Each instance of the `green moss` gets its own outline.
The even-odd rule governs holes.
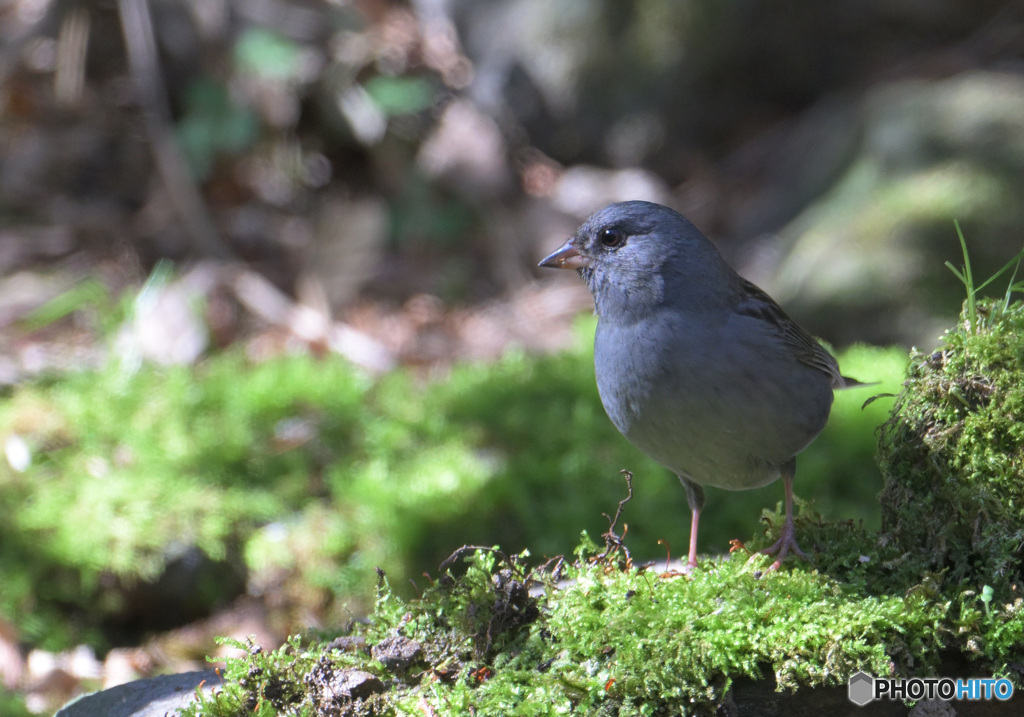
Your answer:
[[[0,568],[7,577],[0,586],[0,610],[22,626],[24,638],[55,648],[81,638],[103,645],[96,627],[125,613],[126,592],[136,583],[157,580],[174,560],[194,549],[222,567],[214,578],[195,588],[198,611],[228,597],[237,582],[225,578],[238,566],[241,546],[257,527],[290,513],[306,503],[320,463],[345,450],[368,383],[344,365],[296,357],[250,366],[240,354],[229,354],[199,369],[144,367],[132,374],[115,365],[21,386],[0,408],[0,435],[18,435],[32,448],[33,464],[22,474],[0,463],[0,516],[6,536],[0,547]],[[292,450],[284,429],[295,421],[307,426],[304,450]],[[61,618],[61,611],[77,613],[75,619]]]
[[[922,591],[886,596],[873,595],[816,571],[761,572],[768,560],[740,554],[702,565],[691,577],[633,566],[619,554],[600,560],[593,545],[585,542],[574,565],[551,565],[528,572],[521,556],[509,558],[496,551],[477,551],[462,576],[447,574],[413,601],[402,600],[384,584],[371,622],[354,628],[355,637],[284,647],[283,666],[254,668],[253,651],[229,663],[225,691],[186,713],[192,715],[239,715],[283,676],[303,689],[291,693],[290,714],[318,714],[316,683],[355,668],[378,676],[382,684],[372,700],[338,699],[325,714],[422,714],[424,703],[443,714],[618,714],[713,714],[733,684],[740,677],[775,679],[781,690],[843,684],[859,669],[878,675],[934,674],[953,627],[947,620],[947,605]],[[388,669],[376,649],[391,638],[417,645],[419,659],[406,670]],[[299,660],[310,668],[297,674],[292,666]],[[526,592],[529,584],[537,586],[533,597]]]
[[[998,600],[1011,600],[1019,595],[1021,548],[1024,537],[1024,309],[1020,303],[1006,308],[990,301],[979,306],[981,321],[973,332],[966,322],[946,334],[941,349],[930,355],[913,354],[904,389],[880,438],[880,464],[886,482],[882,498],[883,540],[900,549],[900,559],[913,565],[915,570],[941,572],[947,581],[977,589],[986,584],[994,587]]]

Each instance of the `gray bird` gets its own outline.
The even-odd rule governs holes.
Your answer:
[[[778,541],[762,552],[778,557],[771,567],[777,569],[790,552],[806,558],[794,538],[792,486],[798,454],[821,432],[827,421],[835,389],[854,382],[841,376],[836,359],[785,314],[775,301],[755,285],[739,276],[724,260],[711,242],[687,219],[667,207],[639,200],[614,204],[592,215],[564,245],[543,260],[539,266],[577,270],[593,294],[598,318],[594,351],[598,392],[608,416],[626,438],[654,460],[676,473],[686,490],[692,517],[687,567],[695,567],[698,524],[704,501],[703,485],[733,490],[753,489],[784,478],[786,516]]]

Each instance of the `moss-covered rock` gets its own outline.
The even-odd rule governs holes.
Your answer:
[[[861,670],[877,676],[1005,676],[1020,684],[1019,674],[1007,664],[1018,659],[1024,624],[1020,602],[982,614],[973,595],[948,596],[929,578],[907,590],[870,591],[865,573],[886,570],[873,548],[874,537],[848,524],[807,525],[802,528],[814,538],[832,540],[841,559],[828,563],[835,574],[798,569],[764,573],[769,558],[740,549],[724,559],[705,561],[688,577],[659,565],[636,566],[613,540],[602,554],[585,538],[574,562],[552,561],[530,568],[525,556],[508,556],[493,548],[464,554],[469,568],[446,572],[416,599],[403,600],[382,579],[375,612],[366,623],[353,623],[342,637],[294,638],[275,652],[233,642],[247,652],[227,662],[224,689],[185,710],[189,717],[226,717],[246,714],[347,715],[669,715],[837,713],[849,707],[845,687],[851,675]],[[327,686],[355,682],[374,688],[342,695]],[[391,659],[397,650],[410,659]]]
[[[225,691],[192,707],[186,714],[222,717],[246,713],[272,702],[276,713],[363,715],[446,714],[529,715],[579,714],[583,715],[712,714],[730,702],[735,680],[756,679],[788,692],[798,687],[842,686],[857,669],[881,675],[934,670],[944,645],[943,606],[919,593],[906,596],[873,596],[817,572],[791,571],[763,574],[768,559],[739,552],[727,559],[706,562],[690,577],[654,566],[634,567],[620,552],[598,556],[594,545],[585,543],[573,565],[551,563],[530,572],[519,555],[510,558],[497,551],[477,551],[463,575],[447,574],[414,601],[401,600],[384,583],[370,624],[353,626],[357,635],[303,645],[297,638],[272,654],[250,646],[245,656],[229,661]],[[323,713],[318,684],[329,684],[354,671],[376,677],[384,688],[365,697],[343,698]],[[417,646],[418,664],[398,671],[377,657],[378,647],[399,639]]]
[[[1024,545],[1024,304],[981,303],[974,327],[965,314],[959,326],[946,333],[942,347],[932,354],[913,354],[905,386],[880,437],[880,463],[885,482],[882,494],[882,541],[899,549],[900,560],[914,566],[914,571],[943,573],[945,580],[977,589],[986,584],[994,589],[997,600],[1020,597],[1021,550]]]

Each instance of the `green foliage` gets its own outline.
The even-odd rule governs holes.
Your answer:
[[[958,221],[954,221],[964,258],[963,270],[959,270],[948,261],[945,264],[964,285],[967,293],[965,304],[965,309],[968,319],[968,324],[972,331],[975,330],[977,314],[976,306],[977,298],[977,290],[974,283],[969,254],[964,236]]]

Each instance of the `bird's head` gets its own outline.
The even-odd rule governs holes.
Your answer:
[[[735,286],[734,274],[711,243],[684,217],[668,207],[643,201],[630,201],[612,205],[591,215],[566,243],[539,263],[542,267],[576,269],[592,291],[599,317],[637,318],[667,301],[687,301],[706,302],[710,291]],[[724,282],[712,274],[723,274],[728,280]]]

